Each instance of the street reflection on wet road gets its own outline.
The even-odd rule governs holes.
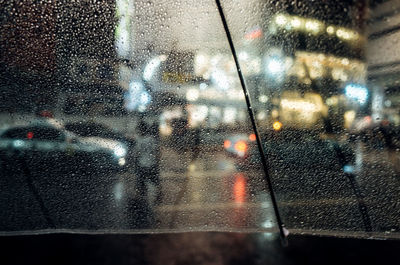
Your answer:
[[[163,197],[161,202],[155,202],[154,188],[149,190],[147,201],[151,210],[150,214],[154,214],[155,219],[154,228],[161,229],[169,229],[186,231],[191,230],[230,230],[234,229],[265,230],[271,231],[272,225],[267,227],[261,225],[267,220],[272,224],[274,217],[269,201],[269,197],[265,190],[265,185],[262,172],[237,172],[233,158],[228,158],[222,150],[218,152],[202,150],[194,162],[190,160],[191,154],[187,152],[181,154],[171,148],[163,148],[162,153],[161,182]],[[120,201],[125,195],[120,192],[127,189],[125,180],[129,172],[114,186],[114,198]],[[251,174],[252,178],[248,179]],[[127,218],[119,218],[123,220]]]
[[[209,152],[205,149],[200,151],[200,155],[192,162],[190,153],[180,154],[173,149],[163,148],[162,169],[168,169],[161,171],[161,181],[163,196],[162,202],[154,203],[155,197],[150,188],[148,199],[151,214],[155,221],[149,228],[183,231],[205,231],[212,230],[227,231],[231,230],[256,231],[276,231],[275,218],[264,178],[264,173],[258,169],[251,168],[239,171],[234,160],[226,155],[222,150]],[[355,231],[364,231],[357,199],[344,174],[334,170],[321,172],[317,165],[314,171],[305,172],[301,178],[301,170],[291,171],[288,167],[276,168],[283,165],[271,163],[272,177],[278,198],[278,202],[286,227],[297,232],[302,230],[307,231],[318,229],[332,229],[337,232],[346,228]],[[372,150],[358,143],[353,147],[356,152],[355,171],[354,177],[364,194],[369,216],[375,229],[396,230],[399,226],[397,212],[385,213],[384,207],[378,207],[378,204],[395,207],[400,192],[397,184],[399,173],[395,171],[396,164],[391,161],[399,158],[398,152],[390,153],[386,150]],[[311,181],[327,183],[320,183],[326,190],[318,191],[310,191],[306,185],[311,185]],[[120,199],[121,195],[121,182],[116,184],[114,197]],[[393,191],[387,195],[373,194],[384,188]],[[128,220],[122,216],[119,220]],[[298,181],[305,178],[304,182]]]
[[[43,173],[32,168],[30,174],[31,184],[25,180],[28,176],[19,170],[9,173],[8,178],[1,178],[3,191],[0,202],[5,215],[1,220],[1,230],[6,232],[40,230],[52,228],[80,231],[110,231],[151,232],[174,231],[213,231],[278,232],[275,217],[263,172],[259,167],[243,167],[222,148],[203,146],[198,149],[198,154],[188,151],[182,152],[164,145],[161,150],[160,184],[163,196],[158,201],[156,184],[149,182],[145,196],[136,184],[139,177],[135,171],[130,169],[122,173],[84,171],[80,172],[65,172],[59,171]],[[326,233],[335,234],[350,231],[359,235],[371,236],[384,231],[386,236],[395,236],[400,227],[399,218],[400,173],[398,169],[399,150],[392,150],[371,148],[361,143],[354,143],[352,147],[355,152],[355,164],[353,173],[343,173],[339,167],[321,168],[318,161],[306,168],[297,167],[293,168],[290,164],[269,157],[270,174],[278,201],[279,209],[285,226],[292,233]],[[368,233],[362,235],[367,229],[370,225]],[[365,209],[359,208],[362,203]]]

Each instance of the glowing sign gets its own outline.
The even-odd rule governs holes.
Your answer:
[[[361,104],[365,104],[368,98],[368,89],[364,86],[356,84],[348,84],[345,88],[345,95],[349,98],[354,100]]]

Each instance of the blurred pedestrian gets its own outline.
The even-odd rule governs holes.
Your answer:
[[[149,125],[144,121],[140,121],[138,126],[138,130],[139,134],[136,139],[137,143],[136,145],[137,159],[138,188],[140,195],[148,199],[148,184],[153,184],[156,189],[156,198],[155,202],[160,203],[162,199],[162,189],[160,181],[159,167],[160,157],[160,142],[158,128],[157,124]]]
[[[202,127],[198,126],[192,129],[192,140],[191,138],[192,146],[192,161],[195,161],[198,157],[200,153],[201,135],[201,128]]]
[[[191,146],[190,139],[191,141],[190,136],[188,130],[188,124],[187,119],[183,118],[177,118],[172,120],[171,124],[172,128],[172,136],[171,134],[173,144],[178,153],[184,153],[188,151],[190,151]]]

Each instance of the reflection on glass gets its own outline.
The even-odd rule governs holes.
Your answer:
[[[19,4],[14,0],[1,6],[4,19],[0,29],[3,37],[0,42],[2,102],[0,109],[0,208],[3,213],[0,222],[1,232],[39,231],[46,229],[71,229],[75,231],[233,231],[264,231],[267,237],[277,229],[254,132],[250,125],[247,106],[234,61],[214,2],[118,0],[100,3],[93,1],[56,1]],[[397,7],[376,1],[250,1],[224,1],[223,5],[248,89],[267,162],[285,227],[296,233],[339,234],[361,236],[397,237],[399,229],[399,136],[400,116],[397,14],[389,11]],[[393,18],[385,22],[385,15]]]
[[[27,5],[22,9],[15,0],[1,7],[8,14],[6,23],[1,28],[6,37],[1,43],[3,58],[9,58],[1,69],[2,83],[7,107],[1,109],[0,153],[1,179],[0,208],[4,214],[0,221],[0,231],[5,232],[35,231],[49,228],[79,231],[162,231],[214,230],[275,231],[274,215],[270,207],[259,206],[269,201],[260,165],[250,165],[248,161],[250,147],[256,140],[250,125],[243,94],[214,2],[201,3],[164,1],[158,2],[118,0],[100,4],[94,1],[86,3],[62,1]],[[35,24],[41,9],[46,9],[53,20],[43,25],[44,31],[31,31],[29,39],[12,32],[9,26],[16,24],[17,29],[23,31],[26,24]],[[240,59],[248,64],[244,71],[251,74],[262,73],[262,61],[253,51],[241,50]],[[49,32],[48,50],[27,49],[26,40],[41,43],[44,32]],[[251,40],[261,37],[261,28],[257,27],[247,33]],[[35,58],[35,53],[53,67],[43,68]],[[262,226],[260,220],[272,222],[269,227]],[[241,165],[236,164],[236,159],[242,159]],[[17,24],[24,17],[25,24]]]
[[[359,236],[396,236],[399,226],[394,201],[398,201],[399,190],[393,181],[400,173],[393,158],[398,156],[396,141],[400,124],[396,122],[398,109],[394,110],[391,99],[384,104],[386,96],[394,98],[397,92],[394,75],[398,64],[390,64],[394,60],[378,51],[383,44],[390,50],[388,43],[397,33],[385,31],[384,14],[393,8],[390,4],[376,3],[352,3],[337,2],[336,6],[328,1],[322,9],[322,1],[301,2],[301,6],[285,1],[277,4],[265,3],[261,12],[257,13],[258,18],[251,23],[242,25],[243,31],[233,31],[237,50],[252,51],[251,55],[262,59],[262,70],[260,74],[244,73],[253,101],[253,106],[274,185],[285,225],[294,232],[313,233],[346,233],[351,230]],[[260,27],[264,37],[248,40],[242,32],[250,31],[252,27]],[[247,152],[250,158],[258,155],[255,147],[250,146]],[[244,68],[249,66],[248,59],[239,61]],[[366,21],[365,12],[370,12],[373,19]],[[374,184],[382,193],[372,192]],[[225,147],[227,151],[232,143],[226,142]],[[235,9],[232,4],[226,3],[227,7]],[[258,1],[252,1],[255,6]],[[383,217],[383,211],[388,215]]]

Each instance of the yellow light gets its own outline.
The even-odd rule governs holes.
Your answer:
[[[242,153],[246,152],[247,148],[247,145],[245,141],[238,141],[234,146],[235,149],[239,152],[244,152]]]
[[[164,136],[168,136],[172,134],[172,128],[169,126],[165,124],[164,125],[160,125],[160,133]]]
[[[126,163],[126,162],[125,158],[121,158],[118,160],[118,164],[121,166],[125,165]]]
[[[309,70],[309,74],[311,79],[315,79],[322,76],[323,74],[323,73],[322,69],[313,67],[314,68],[310,68]]]
[[[282,123],[278,121],[275,121],[273,124],[273,128],[275,131],[279,131],[282,127]]]
[[[321,110],[321,108],[315,104],[314,103],[303,100],[291,100],[283,99],[281,102],[281,107],[293,110],[304,112],[317,112]]]
[[[334,34],[335,30],[336,29],[332,26],[328,26],[326,29],[327,33],[331,35]]]
[[[344,124],[345,128],[350,128],[355,119],[356,116],[356,112],[353,110],[349,110],[351,111],[346,111],[344,114]]]
[[[358,33],[354,31],[345,29],[343,28],[341,28],[336,31],[336,33],[337,37],[341,38],[345,40],[353,40],[358,38]]]
[[[287,20],[285,16],[281,14],[277,16],[276,15],[275,21],[277,25],[283,25],[287,23]]]
[[[318,33],[320,31],[321,23],[317,21],[314,21],[311,20],[307,21],[305,25],[306,29],[306,30],[311,31],[315,33]]]
[[[298,18],[292,18],[291,23],[291,25],[295,28],[299,28],[301,25],[301,20]]]
[[[350,34],[347,32],[345,32],[342,34],[343,38],[347,40],[351,38]]]
[[[333,105],[337,105],[339,101],[337,97],[330,97],[332,98],[328,98],[326,101],[326,104],[331,106]]]
[[[296,73],[298,77],[302,78],[305,77],[305,73],[306,74],[304,69],[303,68],[299,68]]]

